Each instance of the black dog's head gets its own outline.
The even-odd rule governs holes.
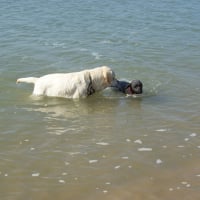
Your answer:
[[[130,84],[126,89],[126,94],[142,94],[143,90],[143,85],[141,81],[139,80],[133,80],[133,82],[132,80]]]

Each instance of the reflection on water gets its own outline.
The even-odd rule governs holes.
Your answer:
[[[95,95],[90,98],[75,101],[61,98],[39,98],[29,97],[16,107],[15,112],[18,125],[12,134],[2,136],[0,142],[4,152],[0,154],[1,158],[0,168],[1,188],[1,196],[10,199],[26,199],[30,194],[33,199],[52,199],[56,198],[63,199],[130,199],[134,197],[139,200],[144,198],[153,199],[169,199],[183,197],[196,199],[199,193],[199,177],[198,158],[200,148],[199,139],[199,134],[195,126],[190,128],[190,121],[183,123],[183,115],[180,119],[180,113],[176,113],[179,117],[175,122],[173,118],[168,118],[168,113],[160,112],[160,106],[151,106],[151,98],[159,99],[158,96],[141,97],[137,98],[120,95],[107,97],[107,93],[112,91],[105,91],[105,93]],[[7,129],[13,129],[12,124]]]
[[[87,99],[73,100],[61,98],[35,97],[31,96],[27,90],[9,94],[14,98],[5,97],[9,100],[4,102],[4,109],[1,109],[2,131],[0,142],[1,149],[3,150],[0,154],[0,179],[0,195],[2,199],[25,199],[29,196],[34,199],[110,199],[149,199],[175,199],[185,197],[185,199],[196,199],[199,194],[199,182],[200,172],[198,167],[200,146],[199,123],[199,113],[197,109],[198,94],[185,96],[181,93],[174,95],[183,86],[180,85],[171,91],[171,86],[161,84],[157,81],[152,81],[145,89],[144,94],[139,96],[127,96],[108,89]],[[182,101],[176,101],[181,97]]]

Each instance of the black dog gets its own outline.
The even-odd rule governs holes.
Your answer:
[[[122,92],[126,94],[142,94],[143,90],[143,85],[141,81],[139,80],[133,80],[129,83],[130,82],[115,80],[117,81],[114,81],[111,85],[111,87],[115,88]]]

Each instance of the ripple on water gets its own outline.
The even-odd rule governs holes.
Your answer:
[[[196,133],[192,133],[191,132],[190,137],[196,137],[198,135]]]
[[[109,145],[109,143],[103,142],[99,142],[95,144],[105,146]]]
[[[65,180],[60,179],[58,182],[62,184],[65,184]]]
[[[138,148],[138,151],[143,152],[149,152],[153,150],[152,148],[142,147],[143,148]]]
[[[142,144],[143,143],[142,140],[138,139],[133,142],[137,144]]]
[[[40,176],[40,173],[38,172],[34,172],[36,173],[32,173],[32,177],[36,177]]]
[[[160,159],[157,159],[156,162],[156,164],[162,164],[164,162]]]
[[[163,129],[165,128],[161,129],[158,129],[155,131],[160,132],[165,132],[169,130],[167,129]]]
[[[89,160],[90,165],[91,164],[96,163],[99,161],[97,160]]]
[[[118,165],[114,167],[114,169],[118,169],[122,166]]]

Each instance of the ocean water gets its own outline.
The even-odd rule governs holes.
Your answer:
[[[158,200],[178,199],[193,200],[198,199],[200,195],[200,101],[200,2],[195,0],[188,1],[184,0],[164,1],[148,0],[127,0],[123,1],[115,0],[106,1],[88,0],[47,0],[0,0],[0,14],[1,18],[0,29],[0,200],[55,199],[64,200],[78,199],[85,200],[95,199],[122,200]],[[128,97],[123,94],[107,89],[86,99],[72,100],[61,98],[36,98],[31,96],[33,86],[24,84],[15,85],[17,78],[29,76],[41,76],[49,73],[62,72],[72,72],[95,67],[105,65],[112,67],[119,80],[125,80],[140,79],[144,85],[144,94],[138,97]]]

